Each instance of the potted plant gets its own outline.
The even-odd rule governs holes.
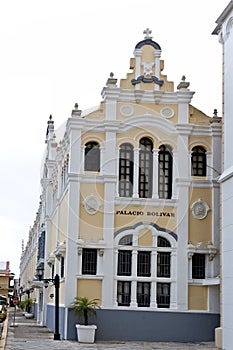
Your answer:
[[[24,306],[26,309],[25,317],[28,318],[33,318],[34,316],[34,315],[31,311],[33,303],[34,300],[32,298],[28,298],[24,300]]]
[[[17,306],[17,307],[23,311],[25,306],[25,305],[24,301],[19,300]]]
[[[76,297],[74,301],[71,303],[70,307],[74,309],[75,313],[75,314],[83,316],[84,321],[84,325],[78,324],[76,324],[77,334],[78,341],[84,343],[94,343],[95,335],[95,331],[97,327],[96,325],[89,325],[89,315],[93,315],[96,316],[96,309],[101,307],[98,304],[99,300],[98,299],[94,299],[90,300],[86,297]]]

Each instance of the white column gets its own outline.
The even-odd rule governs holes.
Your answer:
[[[116,131],[110,128],[106,133],[104,165],[102,163],[104,170],[104,212],[103,235],[103,239],[105,243],[106,247],[103,258],[103,273],[105,277],[102,284],[102,295],[103,307],[112,307],[114,298],[113,282],[114,278],[113,274],[114,270],[114,254],[113,250],[114,238],[114,226],[115,228],[114,216],[115,202],[114,204],[116,189],[116,182],[117,178],[116,171],[117,167],[116,166]]]
[[[119,180],[120,182],[119,173],[119,165],[120,155],[119,157],[120,150],[118,149],[116,149],[117,158],[116,167],[117,180],[116,183],[116,197],[119,197]]]
[[[80,173],[83,174],[84,172],[85,155],[85,148],[87,147],[83,146],[81,148],[81,158],[80,169]]]
[[[155,50],[154,52],[155,62],[154,60],[155,64],[155,75],[159,80],[160,78],[160,62],[161,50]],[[159,91],[160,87],[158,84],[154,84],[154,89],[155,91]]]
[[[117,273],[118,257],[118,249],[114,249],[113,256],[114,261],[113,274],[114,274],[113,279],[113,305],[114,307],[118,306],[117,299]]]
[[[156,251],[152,251],[151,256],[151,275],[152,279],[151,286],[151,296],[150,307],[153,308],[157,308],[156,293],[156,283],[155,279],[157,275],[157,253]]]
[[[135,70],[135,79],[137,79],[141,74],[141,63],[142,49],[135,49],[134,53],[135,59],[135,65],[136,63]],[[140,83],[135,85],[135,90],[140,90]]]
[[[211,152],[206,152],[206,175],[207,179],[212,179],[214,174],[213,173],[213,167],[212,156]]]
[[[193,253],[189,253],[191,254],[188,254],[188,279],[191,280],[192,278],[192,259]]]
[[[118,306],[117,297],[117,281],[115,278],[113,284],[114,284],[113,287],[114,292],[113,301],[113,306],[116,307]]]
[[[175,282],[177,277],[177,269],[176,252],[171,252],[171,276],[172,280],[170,290],[170,308],[172,309],[176,309],[177,307],[177,283]]]
[[[131,291],[131,299],[130,306],[133,307],[137,307],[137,284],[136,280],[137,276],[137,250],[133,250],[132,253],[132,274]]]
[[[78,130],[74,129],[76,130],[71,130],[70,135],[70,141],[69,160],[69,167],[70,173],[73,173],[78,174],[81,172],[81,168],[83,168],[83,150],[81,146],[81,130]]]
[[[133,188],[133,198],[139,198],[138,190],[139,176],[139,148],[134,148],[134,171]]]
[[[189,198],[189,191],[190,181],[180,181],[178,185],[179,185],[179,202],[177,208],[177,233],[179,238],[178,242],[177,251],[177,305],[180,310],[187,310],[188,306],[188,262],[186,249],[184,249],[188,241],[189,219],[189,205],[190,207]]]
[[[103,275],[103,259],[104,251],[102,250],[98,250],[97,255],[97,275]],[[103,256],[102,254],[103,252]]]
[[[179,175],[178,170],[178,152],[174,150],[173,151],[172,153],[173,157],[173,162],[172,181],[172,199],[177,199],[178,197],[177,190],[177,186],[176,179],[177,179]]]
[[[157,199],[159,198],[158,193],[158,158],[159,150],[155,149],[153,149],[153,183],[152,194],[152,198]]]

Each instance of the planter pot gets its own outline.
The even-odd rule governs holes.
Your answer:
[[[34,314],[32,313],[25,313],[25,318],[30,319],[34,317]]]
[[[95,337],[95,331],[97,327],[96,325],[90,325],[86,326],[84,325],[76,324],[77,334],[78,341],[84,343],[94,343]]]

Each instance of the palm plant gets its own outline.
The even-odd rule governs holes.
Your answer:
[[[83,315],[84,319],[84,325],[88,325],[88,316],[91,315],[95,315],[96,317],[96,309],[101,307],[98,304],[99,299],[94,299],[90,300],[86,297],[76,297],[74,301],[70,304],[70,307],[74,309],[76,315]]]
[[[33,303],[34,300],[32,298],[28,298],[23,301],[24,304],[24,308],[25,306],[27,312],[30,313],[31,311],[31,310]]]

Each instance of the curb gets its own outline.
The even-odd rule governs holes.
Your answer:
[[[7,337],[8,325],[8,318],[9,316],[7,312],[7,317],[5,321],[3,322],[3,326],[2,335],[0,341],[0,350],[4,350],[5,348],[6,341]]]

